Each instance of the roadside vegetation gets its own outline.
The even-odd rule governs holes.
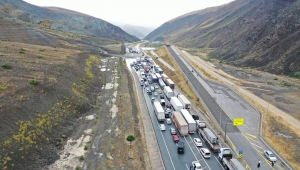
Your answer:
[[[168,50],[166,46],[163,46],[154,51],[159,56],[166,62],[172,66],[176,71],[174,72],[171,70],[166,66],[159,61],[154,57],[149,54],[155,62],[156,63],[163,69],[165,74],[166,74],[173,80],[183,93],[185,93],[188,98],[199,107],[202,112],[204,112],[204,108],[203,107],[200,103],[199,100],[192,90],[184,76],[182,71],[181,69],[171,54]]]

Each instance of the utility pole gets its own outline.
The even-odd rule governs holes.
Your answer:
[[[231,124],[233,123],[226,122],[225,125],[225,137],[224,141],[226,144],[226,138],[227,132],[226,134],[227,130],[227,124]],[[227,119],[226,118],[226,120],[227,120]]]

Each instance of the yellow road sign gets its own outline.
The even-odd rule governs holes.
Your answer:
[[[244,124],[244,118],[234,118],[234,122],[233,125],[236,126],[243,126]]]

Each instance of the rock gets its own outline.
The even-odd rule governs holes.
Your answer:
[[[67,139],[67,135],[61,135],[61,137],[65,139],[66,137]]]

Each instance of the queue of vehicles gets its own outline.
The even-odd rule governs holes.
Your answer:
[[[167,124],[172,124],[171,119],[172,120],[177,130],[181,136],[186,136],[190,133],[197,133],[209,147],[213,152],[220,152],[219,156],[219,160],[222,164],[225,169],[229,169],[228,167],[238,167],[241,166],[239,162],[231,158],[229,159],[229,155],[225,153],[227,153],[229,148],[221,148],[219,143],[218,138],[206,125],[205,121],[199,121],[199,116],[190,114],[189,110],[191,109],[191,103],[183,94],[178,94],[176,98],[175,93],[174,95],[175,84],[162,70],[159,66],[154,64],[155,65],[149,67],[155,69],[155,73],[151,73],[151,69],[144,72],[141,71],[141,76],[143,80],[140,85],[148,86],[151,84],[155,84],[150,86],[150,90],[146,90],[150,96],[152,92],[160,94],[160,101],[155,101],[158,99],[152,98],[155,114],[159,122],[166,121]],[[174,142],[177,143],[177,153],[184,153],[184,143],[180,141],[180,140],[175,129],[170,127],[170,131]],[[205,158],[210,158],[212,153],[206,148],[200,148],[201,155]],[[168,108],[167,106],[165,111],[162,106],[166,106],[165,99],[161,97],[162,91],[154,87],[159,85],[165,95],[169,101]],[[202,143],[200,138],[193,138],[196,147],[202,147]],[[160,128],[163,132],[165,129],[164,124],[160,124]],[[145,63],[139,67],[142,68],[149,68]],[[193,166],[201,167],[200,162],[199,165],[194,162]],[[170,107],[172,107],[174,111],[172,111]],[[237,170],[233,168],[229,170]],[[151,77],[148,80],[147,77]],[[157,92],[154,91],[157,89]]]

